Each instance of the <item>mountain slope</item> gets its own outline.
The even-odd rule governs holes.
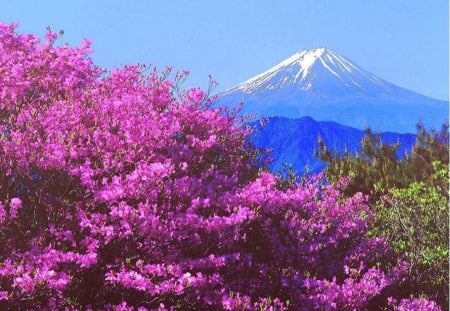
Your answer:
[[[294,118],[309,116],[317,120],[326,121],[332,121],[362,129],[369,125],[375,130],[403,132],[414,132],[417,122],[421,121],[428,127],[438,127],[448,119],[448,102],[436,100],[402,88],[379,78],[327,48],[302,50],[264,72],[220,94],[217,105],[233,106],[243,102],[243,113],[254,114],[258,117],[279,116]]]
[[[324,167],[324,163],[317,159],[314,155],[318,137],[320,135],[328,147],[341,153],[346,149],[350,152],[354,154],[360,150],[360,144],[365,132],[351,127],[341,125],[335,122],[325,121],[319,122],[309,117],[303,117],[299,119],[290,119],[282,117],[271,117],[262,127],[259,123],[255,123],[256,129],[250,139],[256,147],[271,149],[271,157],[273,161],[270,168],[273,172],[281,169],[283,163],[292,164],[294,170],[299,173],[303,173],[306,169],[311,172],[318,172]],[[381,139],[383,143],[389,144],[400,143],[397,154],[399,158],[410,151],[415,142],[415,135],[387,132],[381,134]]]

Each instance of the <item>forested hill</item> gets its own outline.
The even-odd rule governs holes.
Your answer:
[[[300,174],[306,171],[313,172],[318,172],[326,165],[315,156],[319,136],[330,150],[335,150],[342,154],[346,151],[355,154],[360,148],[362,139],[364,135],[364,131],[352,127],[346,126],[330,121],[316,121],[310,117],[304,117],[297,119],[291,119],[283,117],[274,117],[266,119],[263,125],[259,122],[255,122],[256,129],[251,137],[253,144],[259,148],[272,149],[271,154],[272,162],[270,167],[273,172],[282,169],[283,163],[292,164],[293,169]],[[409,152],[414,144],[415,140],[415,134],[402,134],[390,132],[384,132],[380,134],[382,142],[386,144],[391,144],[400,143],[397,153],[399,158],[405,155],[405,152]]]

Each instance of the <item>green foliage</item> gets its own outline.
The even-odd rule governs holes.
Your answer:
[[[327,163],[325,174],[330,182],[334,183],[344,176],[350,177],[351,179],[346,191],[347,196],[360,192],[371,195],[371,201],[375,202],[392,188],[404,188],[413,182],[423,182],[429,185],[434,185],[437,181],[433,179],[433,161],[439,161],[443,164],[448,164],[449,160],[448,147],[448,124],[443,125],[442,129],[438,134],[433,130],[427,132],[423,125],[419,123],[415,146],[403,159],[398,160],[396,156],[398,144],[389,145],[381,143],[381,134],[373,133],[370,128],[367,129],[361,143],[360,154],[354,155],[347,152],[343,155],[330,151],[320,138],[318,142],[318,150],[316,154],[319,158]]]
[[[438,133],[433,130],[427,132],[422,124],[418,124],[418,130],[414,147],[403,159],[398,160],[396,156],[398,145],[385,145],[381,143],[380,136],[367,129],[361,144],[360,154],[354,155],[347,153],[340,155],[329,150],[323,141],[319,139],[317,156],[328,164],[325,173],[329,182],[335,183],[345,176],[351,177],[346,192],[348,196],[361,192],[370,195],[372,207],[375,213],[370,235],[384,237],[397,258],[405,260],[409,263],[409,291],[420,295],[424,294],[438,301],[441,305],[448,306],[448,286],[449,228],[448,224],[449,156],[449,127],[446,123]]]
[[[276,184],[278,189],[283,190],[292,189],[299,185],[300,184],[304,185],[307,181],[309,177],[310,177],[309,172],[307,172],[300,176],[296,172],[292,165],[292,164],[283,163],[281,168],[276,174],[279,178]]]
[[[413,182],[408,187],[391,189],[375,206],[375,220],[371,234],[385,237],[391,248],[398,256],[408,261],[410,265],[410,286],[418,293],[424,293],[443,304],[448,304],[447,285],[449,281],[448,272],[448,258],[449,254],[448,245],[448,194],[442,190],[439,185],[448,184],[448,166],[436,161],[432,163],[435,186],[421,182]]]

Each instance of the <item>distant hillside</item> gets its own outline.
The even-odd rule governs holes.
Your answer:
[[[303,117],[299,119],[291,119],[283,117],[271,117],[263,126],[255,122],[256,129],[251,139],[256,147],[272,149],[271,157],[273,160],[271,167],[272,171],[281,170],[283,162],[292,164],[295,171],[299,173],[303,173],[307,167],[310,172],[318,172],[324,167],[324,163],[319,160],[313,155],[317,144],[319,134],[331,150],[336,150],[342,153],[346,148],[350,153],[355,153],[360,150],[360,143],[364,135],[364,131],[329,121],[316,121],[310,117]],[[402,157],[406,152],[410,151],[415,142],[415,135],[411,134],[403,134],[388,132],[383,132],[381,138],[383,143],[390,144],[400,142],[397,156]]]

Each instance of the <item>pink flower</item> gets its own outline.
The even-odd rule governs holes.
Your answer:
[[[8,300],[9,296],[9,293],[6,291],[0,291],[0,301],[4,301]]]
[[[18,198],[12,198],[10,202],[10,215],[13,219],[17,218],[19,209],[22,207],[22,201]]]
[[[16,277],[14,280],[14,282],[13,286],[20,288],[21,291],[24,292],[32,292],[34,289],[34,285],[35,287],[34,280],[27,274],[25,274],[20,277]]]
[[[195,88],[191,88],[187,93],[187,98],[190,102],[199,103],[204,99],[204,93],[201,89]]]
[[[12,198],[10,203],[10,207],[15,209],[19,209],[22,205],[22,203],[21,199],[17,198]]]
[[[0,201],[0,224],[6,220],[6,212],[5,207]]]

